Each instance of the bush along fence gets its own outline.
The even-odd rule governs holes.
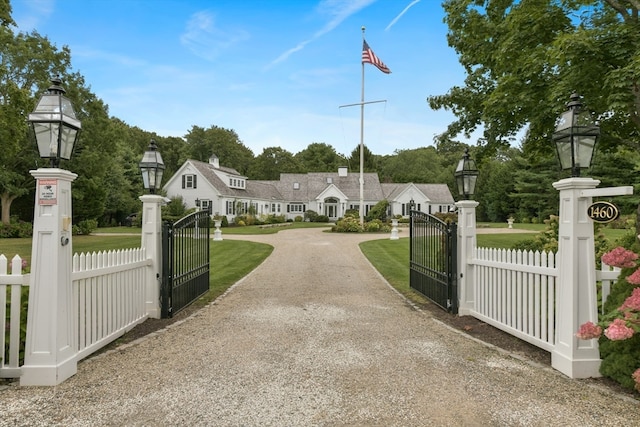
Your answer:
[[[477,247],[475,210],[478,205],[476,201],[461,201],[456,203],[458,210],[458,280],[459,314],[473,316],[539,347],[551,352],[552,367],[572,378],[600,377],[601,360],[598,341],[578,335],[580,326],[587,323],[596,323],[604,308],[598,305],[596,281],[602,280],[602,300],[605,300],[620,271],[604,265],[600,272],[596,272],[593,222],[586,213],[593,197],[632,194],[632,187],[596,188],[601,181],[575,177],[561,180],[553,184],[560,196],[560,207],[557,254],[542,252],[504,251]]]
[[[17,255],[12,261],[11,275],[7,271],[7,258],[0,254],[0,323],[10,333],[1,335],[4,352],[0,362],[0,378],[20,378],[20,385],[55,386],[77,373],[77,362],[103,347],[146,319],[160,317],[161,224],[162,196],[146,195],[140,197],[143,204],[141,248],[86,254],[72,254],[71,197],[71,184],[77,175],[62,169],[39,169],[30,173],[36,178],[38,189],[41,185],[55,186],[55,198],[37,193],[35,201],[33,243],[30,274],[22,274],[22,260]],[[20,348],[21,334],[26,334],[24,348]],[[25,314],[24,306],[28,297],[28,309]]]

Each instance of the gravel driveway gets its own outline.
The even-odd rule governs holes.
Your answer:
[[[268,259],[221,298],[188,319],[141,341],[79,363],[78,374],[57,387],[45,388],[10,386],[0,392],[0,425],[121,426],[541,426],[599,426],[640,425],[640,402],[595,387],[585,380],[571,380],[554,371],[505,354],[454,331],[412,307],[385,282],[360,253],[358,243],[372,236],[323,233],[320,229],[296,229],[263,236],[223,236],[265,242],[276,248]]]

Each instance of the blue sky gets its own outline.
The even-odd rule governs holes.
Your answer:
[[[369,64],[365,64],[365,101],[387,100],[365,106],[364,141],[374,154],[391,154],[396,150],[413,149],[433,144],[433,136],[442,132],[453,119],[451,112],[432,111],[425,100],[428,96],[446,93],[451,86],[462,84],[465,75],[454,51],[447,46],[444,16],[439,0],[308,0],[280,1],[239,0],[12,0],[13,17],[21,31],[36,30],[58,46],[68,45],[71,50],[73,67],[83,75],[92,91],[108,105],[110,114],[133,126],[165,136],[185,136],[193,125],[206,128],[213,125],[235,130],[244,144],[258,156],[267,147],[281,147],[295,154],[314,142],[328,143],[340,154],[349,154],[360,142],[360,108],[339,106],[361,102],[361,74],[362,26],[366,27],[365,38],[375,53],[392,71],[388,76]]]

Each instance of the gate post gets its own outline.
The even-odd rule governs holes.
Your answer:
[[[552,184],[560,193],[558,247],[558,256],[556,262],[558,266],[558,274],[556,312],[557,317],[555,346],[552,352],[552,367],[572,378],[580,378],[599,377],[600,358],[597,340],[579,340],[575,335],[580,325],[588,321],[598,322],[595,270],[595,256],[593,223],[588,216],[588,207],[592,202],[592,197],[584,195],[599,184],[600,180],[573,177],[561,180]]]
[[[457,233],[458,245],[457,249],[458,255],[458,270],[459,274],[458,283],[458,315],[470,315],[475,303],[473,275],[472,267],[467,263],[473,257],[473,252],[476,246],[476,208],[480,203],[470,200],[462,200],[455,203],[458,210],[458,222]]]
[[[74,314],[72,279],[72,240],[71,225],[72,211],[71,184],[77,177],[75,173],[55,168],[42,168],[30,172],[37,182],[34,213],[28,319],[25,352],[25,359],[20,380],[20,386],[55,386],[77,373],[77,327]]]
[[[147,277],[147,282],[145,285],[145,301],[146,311],[151,318],[160,319],[160,293],[162,265],[162,233],[161,206],[164,201],[163,197],[159,195],[148,194],[139,197],[143,204],[142,213],[142,228],[141,247],[145,248],[146,257],[152,259],[151,273]]]

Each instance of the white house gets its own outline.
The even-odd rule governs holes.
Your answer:
[[[359,173],[348,173],[347,167],[340,167],[337,172],[308,173],[302,174],[282,173],[277,181],[250,180],[232,168],[220,166],[218,158],[212,155],[208,163],[194,160],[187,160],[163,187],[169,197],[182,196],[187,208],[195,207],[197,198],[203,208],[210,207],[213,214],[226,215],[229,221],[233,221],[236,215],[247,212],[252,205],[257,215],[283,215],[288,219],[293,219],[297,216],[303,216],[305,211],[312,210],[333,220],[343,216],[348,209],[359,210],[360,198]],[[365,214],[381,200],[388,200],[390,204],[390,215],[398,215],[407,216],[411,199],[415,204],[417,209],[426,213],[447,212],[454,208],[454,200],[446,184],[381,184],[376,173],[364,173],[363,195]]]

